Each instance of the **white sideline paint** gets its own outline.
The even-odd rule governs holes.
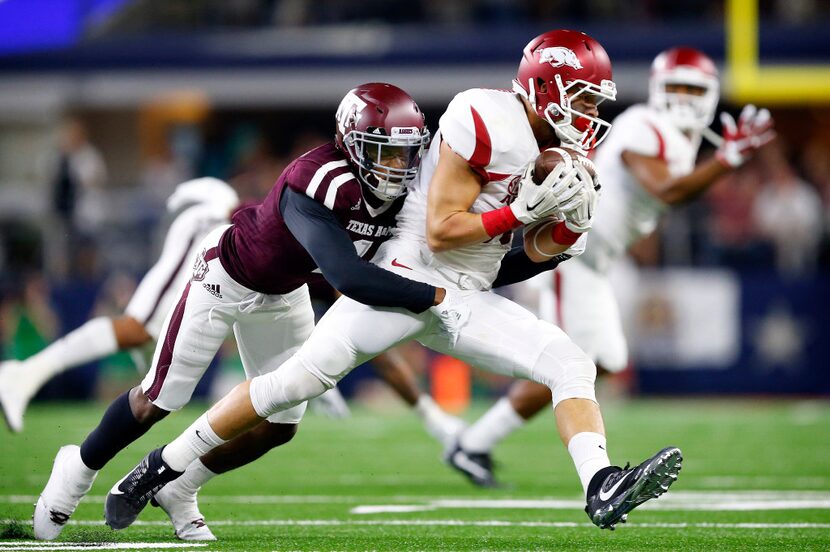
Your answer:
[[[830,492],[770,491],[720,492],[680,491],[664,495],[658,500],[648,502],[639,508],[644,509],[668,511],[748,511],[830,509]],[[360,505],[349,511],[353,514],[363,515],[404,512],[433,511],[441,509],[529,509],[562,510],[582,509],[584,501],[580,499],[568,500],[564,499],[434,499],[416,501],[412,504],[394,504]]]
[[[200,504],[235,504],[239,505],[282,504],[357,504],[352,513],[364,514],[427,511],[439,508],[502,509],[537,509],[567,510],[584,508],[584,500],[576,498],[545,497],[530,499],[483,499],[475,497],[394,495],[387,496],[309,495],[200,495]],[[830,491],[803,491],[797,490],[775,491],[673,491],[639,507],[670,511],[741,511],[764,510],[820,509],[830,509]],[[34,504],[38,497],[33,495],[0,495],[0,503],[23,504]],[[84,503],[104,503],[104,495],[91,495],[84,498]],[[377,501],[380,505],[364,505],[369,501]],[[376,508],[388,508],[383,511]]]
[[[211,527],[224,526],[239,527],[290,526],[421,526],[474,527],[518,527],[563,528],[596,527],[592,523],[586,522],[513,521],[493,520],[367,520],[363,519],[349,520],[295,520],[271,519],[269,520],[209,520]],[[714,523],[710,522],[688,523],[646,523],[628,522],[625,527],[682,529],[695,528],[752,529],[830,529],[830,523]],[[77,526],[104,526],[104,520],[70,520],[67,524]],[[137,520],[132,526],[157,527],[169,527],[169,521],[149,521]],[[157,547],[166,543],[108,543],[111,547],[116,544],[133,546],[140,544],[145,548]],[[198,546],[207,546],[204,544],[182,544],[177,547]],[[29,541],[34,545],[46,545],[40,541]],[[57,546],[63,544],[72,545],[72,543],[52,543]],[[7,549],[0,546],[0,551]],[[26,520],[15,520],[22,523]],[[82,549],[90,549],[86,545]],[[54,546],[47,549],[56,549]],[[7,522],[12,520],[0,520]]]
[[[173,549],[205,547],[206,543],[151,542],[137,542],[133,543],[125,542],[82,543],[49,542],[43,541],[0,541],[0,551],[58,550],[111,550],[115,549],[122,550],[155,549],[153,550],[166,549]]]

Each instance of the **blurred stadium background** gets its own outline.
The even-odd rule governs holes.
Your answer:
[[[120,313],[137,280],[154,260],[165,228],[163,201],[177,183],[195,176],[212,175],[231,181],[246,199],[264,195],[289,159],[331,136],[334,106],[345,91],[361,81],[386,80],[409,90],[426,112],[432,129],[453,94],[469,87],[508,87],[522,47],[533,34],[559,26],[579,28],[601,40],[611,56],[621,99],[604,112],[611,115],[646,97],[649,62],[657,52],[676,44],[695,45],[718,61],[723,77],[722,108],[734,111],[746,101],[771,107],[781,138],[764,154],[691,205],[672,211],[656,234],[634,249],[635,262],[620,268],[617,287],[631,339],[632,367],[626,386],[638,394],[830,394],[826,359],[830,353],[830,282],[830,5],[817,0],[648,1],[421,0],[408,2],[275,0],[7,0],[0,2],[0,303],[3,358],[24,358],[94,314]],[[43,391],[42,398],[82,399],[111,395],[135,377],[126,355],[64,374]],[[443,388],[442,380],[457,381],[459,367],[438,362],[435,393],[460,409],[468,399],[467,383]],[[71,183],[75,203],[58,193],[62,158],[82,165],[84,176]],[[347,395],[374,393],[371,370],[357,372],[344,383]],[[497,394],[507,383],[499,378],[469,378],[476,398]],[[238,362],[232,349],[225,351],[214,375],[238,378]],[[214,380],[208,378],[201,393],[208,393]]]

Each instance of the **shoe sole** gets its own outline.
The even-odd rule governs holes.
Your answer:
[[[651,499],[657,498],[669,490],[672,483],[677,480],[678,474],[682,466],[682,455],[680,449],[673,447],[667,447],[658,453],[644,470],[644,474],[639,479],[627,492],[624,498],[617,507],[612,507],[602,514],[594,516],[593,522],[601,528],[614,530],[617,523],[625,523],[629,512],[641,504]]]

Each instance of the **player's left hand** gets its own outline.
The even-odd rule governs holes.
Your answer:
[[[437,305],[432,306],[429,310],[433,312],[439,319],[441,323],[443,333],[447,335],[452,346],[455,345],[460,335],[461,330],[468,321],[471,313],[469,306],[464,302],[460,293],[449,289],[445,289],[446,294],[442,302]]]
[[[576,202],[570,202],[569,208],[561,210],[566,227],[573,232],[584,233],[592,227],[592,219],[594,215],[599,197],[600,186],[596,170],[592,162],[585,158],[575,163],[577,171],[577,177],[574,185],[578,185],[580,189],[579,193],[575,196]]]
[[[758,110],[754,105],[748,104],[743,108],[736,124],[734,119],[729,113],[723,112],[720,117],[723,129],[723,142],[716,152],[716,156],[719,161],[728,167],[735,168],[739,167],[748,161],[758,149],[775,138],[776,134],[773,128],[773,120],[768,109]]]

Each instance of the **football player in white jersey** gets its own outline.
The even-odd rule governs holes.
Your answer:
[[[559,326],[603,369],[611,373],[622,371],[628,365],[628,352],[616,299],[606,274],[609,267],[627,252],[628,247],[654,230],[661,215],[673,205],[682,203],[699,195],[721,176],[745,163],[755,151],[774,138],[769,111],[746,105],[737,123],[726,112],[721,116],[724,132],[722,140],[708,128],[713,121],[719,97],[718,72],[712,60],[695,48],[677,47],[661,52],[653,62],[649,85],[649,101],[629,108],[615,119],[607,140],[597,151],[594,161],[601,177],[603,198],[598,207],[587,248],[582,256],[558,267],[554,276],[543,275],[521,284],[535,289],[539,304],[529,307]],[[528,381],[517,381],[505,396],[459,437],[459,447],[468,462],[453,465],[479,486],[494,485],[490,454],[495,445],[543,409],[550,402],[550,391],[544,386]],[[695,165],[703,133],[718,145],[715,157]],[[475,465],[475,470],[466,470],[463,465]]]
[[[440,121],[440,127],[402,210],[393,239],[383,245],[372,262],[406,277],[446,288],[446,300],[432,311],[418,314],[398,308],[374,308],[343,297],[331,308],[299,351],[275,371],[239,385],[169,445],[150,454],[109,492],[104,512],[109,526],[124,527],[132,523],[158,488],[177,477],[199,456],[261,422],[262,418],[300,403],[329,389],[355,366],[398,343],[415,338],[429,347],[490,371],[534,380],[551,388],[558,431],[573,458],[586,498],[586,512],[598,527],[614,527],[637,505],[666,491],[680,470],[681,454],[676,447],[666,447],[631,470],[611,465],[607,454],[603,423],[594,393],[595,365],[560,329],[537,318],[522,307],[490,291],[513,229],[528,224],[525,251],[536,262],[580,253],[596,198],[595,181],[584,165],[568,156],[540,183],[533,179],[534,161],[542,148],[563,145],[586,149],[599,142],[608,124],[598,117],[597,103],[616,97],[609,58],[600,44],[581,32],[559,30],[539,35],[526,46],[513,91],[475,89],[457,94]]]
[[[210,177],[196,179],[180,184],[167,201],[168,213],[180,211],[170,225],[158,260],[142,279],[121,316],[93,318],[31,357],[23,361],[10,360],[0,363],[0,404],[10,431],[19,432],[23,429],[23,418],[29,402],[47,381],[71,368],[104,358],[121,350],[130,350],[139,370],[145,372],[148,364],[147,353],[151,356],[166,314],[190,275],[190,269],[195,259],[199,242],[213,229],[228,222],[231,211],[238,205],[239,199],[235,191],[223,181]]]

